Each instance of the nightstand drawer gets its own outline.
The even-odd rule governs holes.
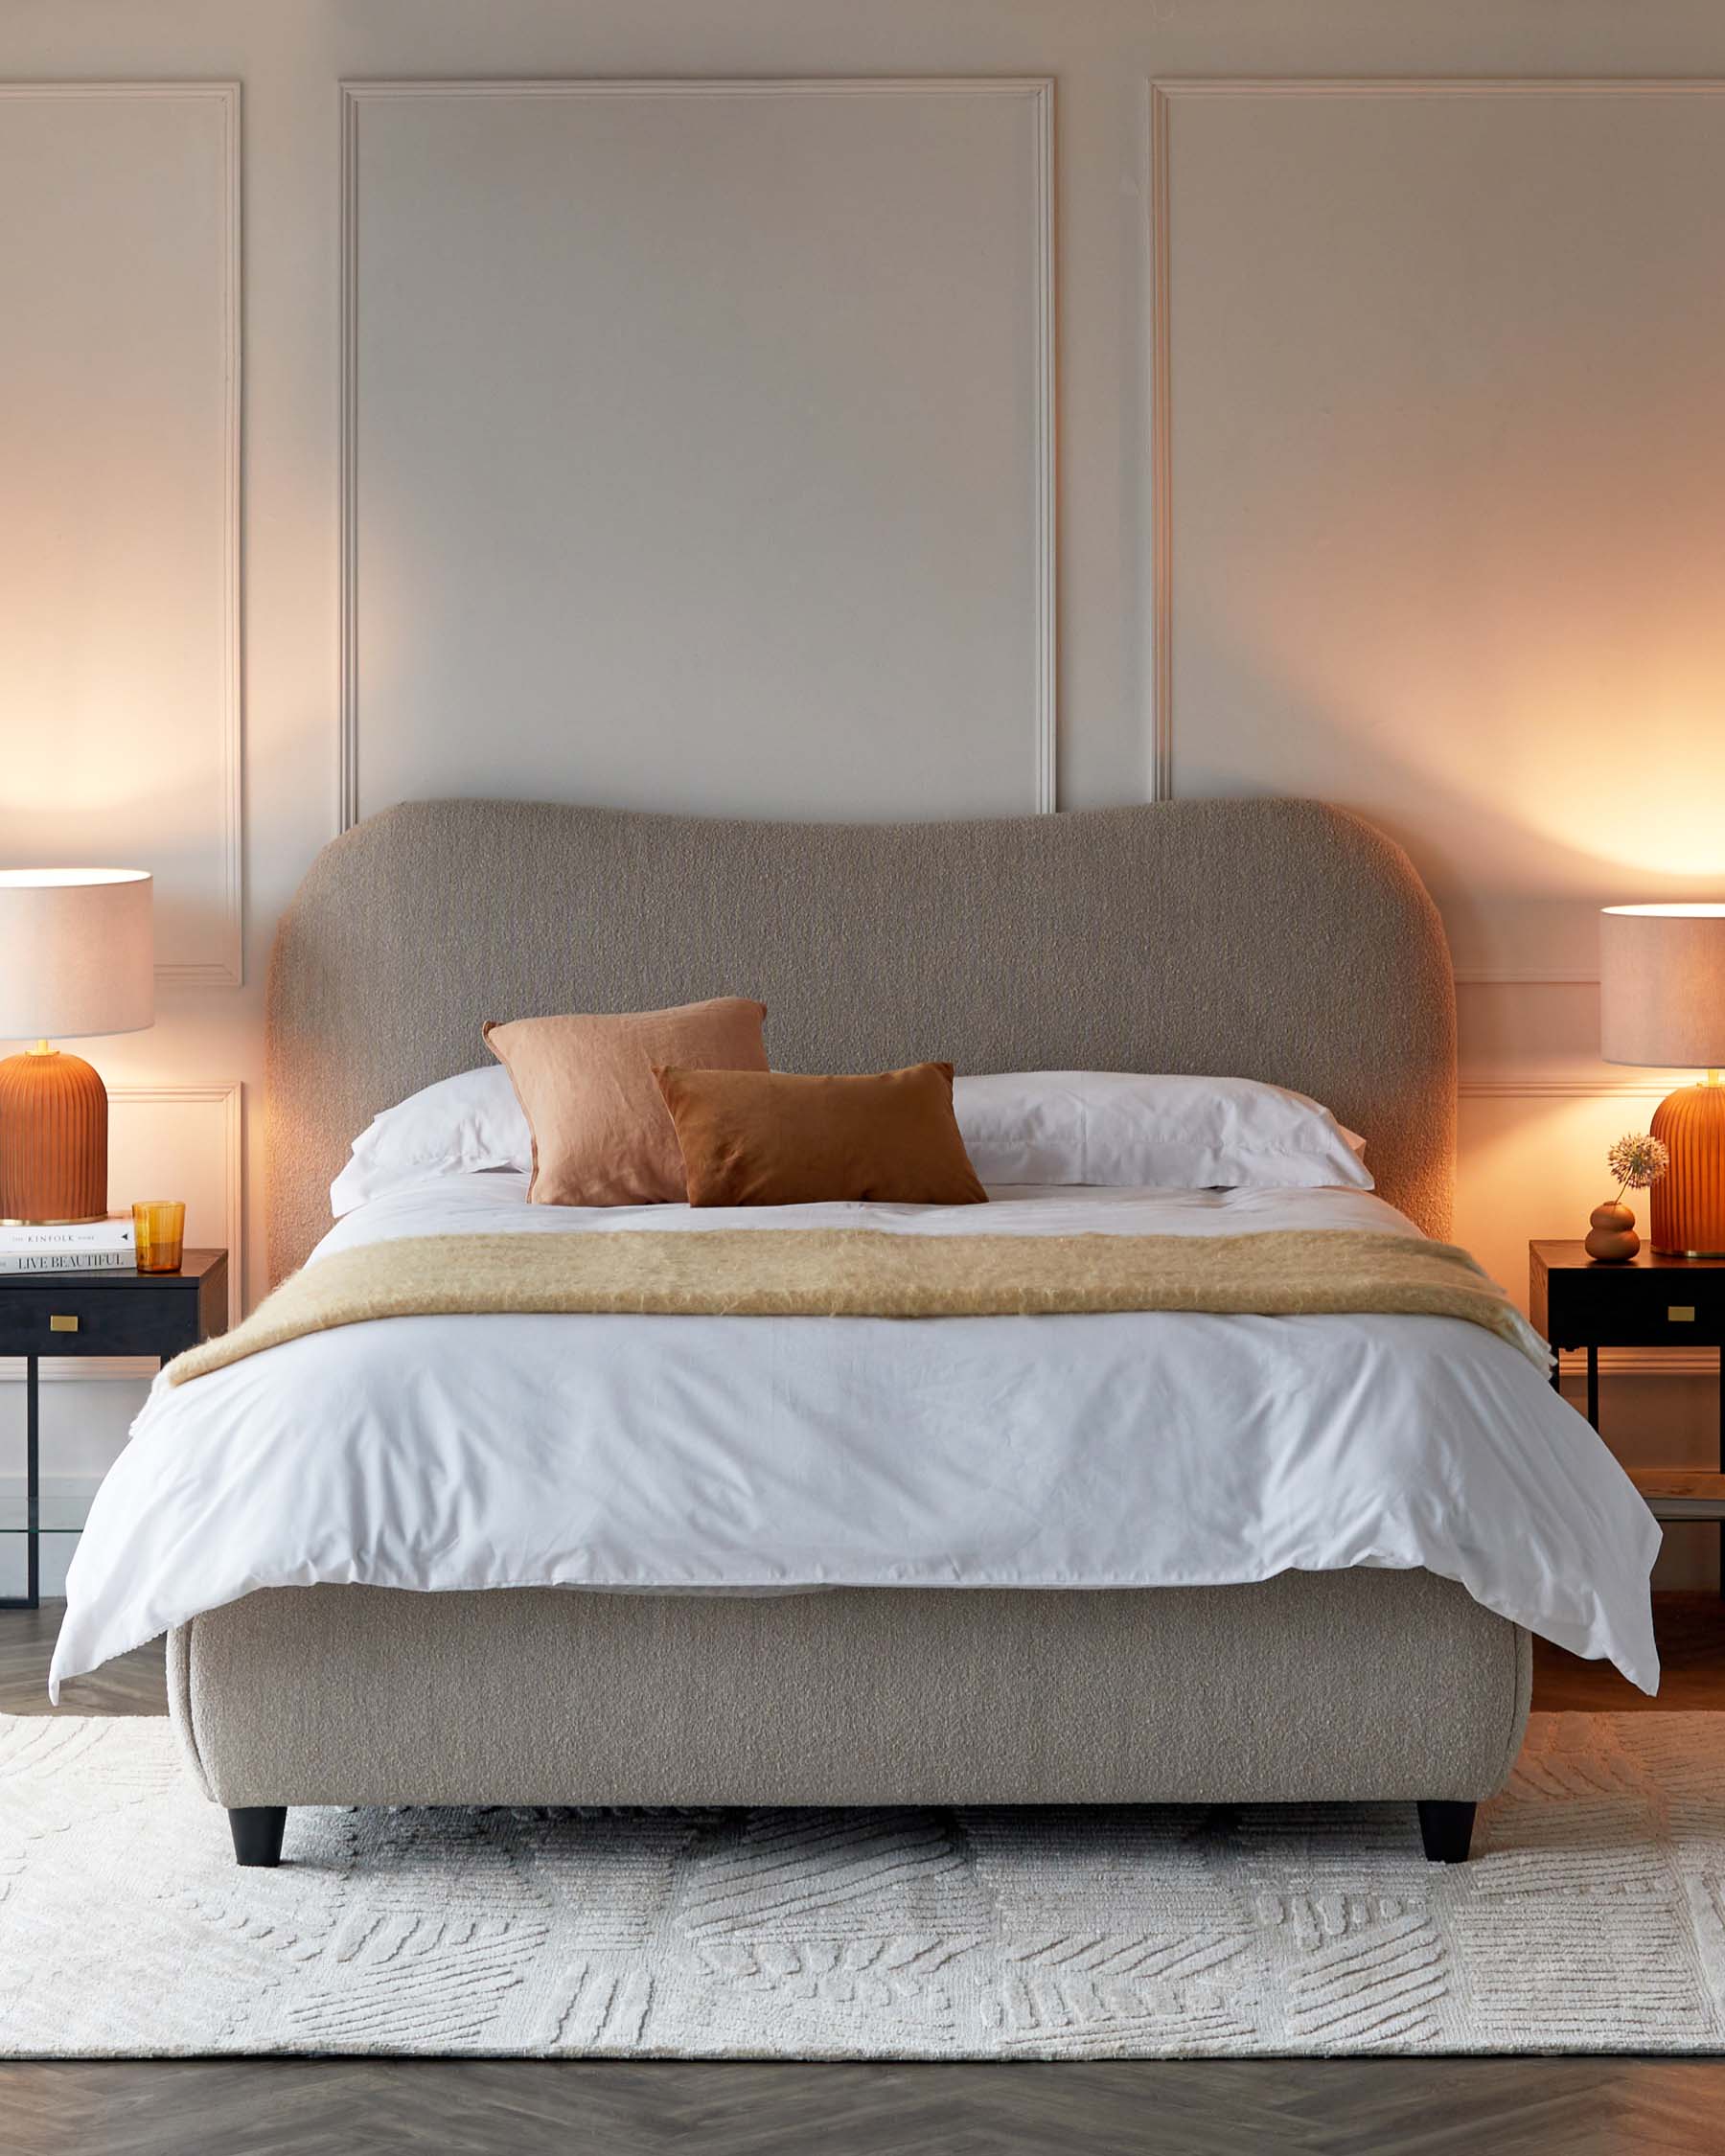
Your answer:
[[[1572,1245],[1536,1245],[1530,1286],[1530,1310],[1534,1322],[1556,1346],[1716,1347],[1725,1342],[1725,1265],[1660,1260],[1645,1253],[1629,1265],[1597,1265],[1568,1258]],[[1564,1253],[1563,1262],[1550,1262],[1546,1253]]]
[[[1725,1326],[1720,1313],[1688,1297],[1680,1301],[1674,1296],[1646,1308],[1623,1307],[1608,1313],[1552,1312],[1549,1337],[1555,1347],[1576,1347],[1590,1343],[1612,1347],[1718,1347],[1725,1342]]]
[[[197,1336],[197,1296],[195,1285],[159,1288],[128,1285],[126,1291],[79,1283],[49,1290],[34,1284],[23,1289],[10,1283],[0,1286],[0,1355],[166,1357],[195,1343]]]

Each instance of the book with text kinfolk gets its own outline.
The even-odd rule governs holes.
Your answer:
[[[134,1227],[129,1215],[86,1222],[59,1223],[16,1223],[0,1225],[0,1276],[28,1273],[127,1272],[135,1269]]]
[[[53,1253],[123,1253],[129,1259],[134,1248],[134,1226],[130,1215],[110,1215],[99,1220],[56,1223],[0,1222],[0,1255],[47,1255]]]
[[[13,1251],[0,1249],[0,1275],[68,1273],[129,1273],[135,1271],[135,1250],[127,1248],[108,1250]]]

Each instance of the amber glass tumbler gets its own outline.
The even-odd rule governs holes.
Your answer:
[[[177,1273],[182,1266],[185,1209],[183,1202],[152,1201],[134,1203],[132,1207],[136,1266],[139,1273]]]

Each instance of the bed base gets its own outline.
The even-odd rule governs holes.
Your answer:
[[[288,1805],[903,1805],[1393,1801],[1417,1803],[1426,1854],[1438,1862],[1466,1857],[1475,1804],[1503,1785],[1519,1748],[1530,1699],[1528,1636],[1429,1573],[1356,1571],[1232,1587],[1086,1592],[857,1589],[748,1599],[532,1590],[426,1594],[336,1585],[264,1591],[193,1620],[170,1635],[170,1702],[185,1753],[207,1796],[228,1809],[241,1865],[276,1863]]]
[[[288,1817],[287,1805],[229,1807],[228,1814],[237,1865],[242,1868],[275,1868],[280,1863]],[[1428,1861],[1454,1864],[1465,1862],[1469,1854],[1477,1809],[1476,1803],[1440,1800],[1417,1800],[1417,1812],[1424,1853]]]

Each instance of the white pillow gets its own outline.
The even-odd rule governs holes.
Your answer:
[[[400,1104],[380,1113],[352,1145],[352,1158],[331,1185],[331,1210],[336,1219],[384,1191],[432,1176],[499,1169],[531,1170],[532,1134],[506,1069],[494,1063],[428,1086]]]
[[[1374,1186],[1361,1158],[1365,1141],[1341,1127],[1328,1110],[1307,1096],[1279,1087],[1237,1078],[1070,1071],[978,1075],[956,1078],[953,1105],[967,1151],[983,1183],[1174,1188]]]

